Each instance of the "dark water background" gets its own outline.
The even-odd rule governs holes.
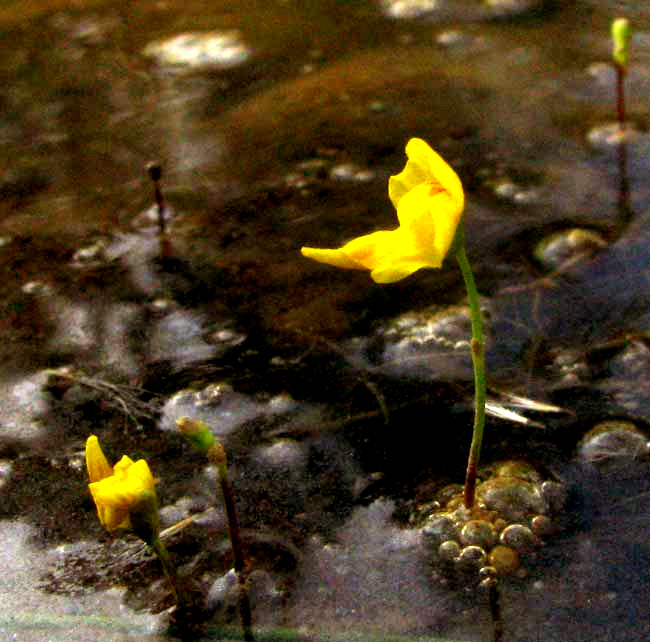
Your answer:
[[[339,271],[308,262],[299,255],[301,245],[334,246],[362,233],[395,225],[386,179],[403,168],[405,143],[412,135],[426,139],[456,168],[466,188],[468,249],[488,316],[488,355],[492,387],[560,406],[565,413],[531,412],[544,431],[506,421],[489,422],[485,458],[527,457],[562,478],[571,490],[565,533],[547,545],[531,578],[505,586],[502,600],[508,640],[648,640],[647,454],[629,449],[605,456],[623,463],[603,470],[575,455],[582,436],[600,419],[626,419],[647,435],[650,313],[649,210],[650,8],[633,2],[457,2],[282,1],[186,2],[5,2],[0,9],[0,238],[1,282],[0,443],[3,555],[10,579],[1,591],[0,632],[26,639],[139,639],[156,631],[154,618],[120,611],[121,593],[43,594],[36,587],[49,565],[77,543],[102,537],[86,492],[81,452],[88,433],[97,432],[115,457],[124,452],[146,456],[161,477],[162,504],[180,519],[179,498],[192,497],[194,513],[212,490],[173,432],[174,417],[202,408],[179,391],[227,383],[213,409],[205,411],[233,453],[245,527],[276,533],[300,548],[304,561],[286,621],[274,617],[271,597],[260,597],[260,618],[271,626],[304,627],[314,635],[448,636],[457,639],[492,639],[488,611],[431,586],[414,539],[391,516],[425,484],[459,481],[470,423],[471,390],[467,354],[449,347],[464,336],[461,281],[453,262],[387,287],[373,285],[366,274]],[[609,66],[609,22],[619,14],[631,18],[635,32],[627,84],[631,135],[624,148],[603,142],[603,129],[614,120],[613,70]],[[161,162],[174,261],[159,266],[151,183],[143,167],[152,159]],[[149,390],[154,417],[125,418],[110,385]],[[557,238],[564,244],[575,227],[592,235],[585,251],[539,261],[539,243]],[[45,368],[71,367],[77,387],[52,395]],[[171,40],[186,33],[213,37],[201,57]]]

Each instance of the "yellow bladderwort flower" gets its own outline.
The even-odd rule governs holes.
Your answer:
[[[92,435],[88,439],[86,445],[86,461],[90,481],[89,488],[96,506],[101,524],[109,531],[120,529],[132,530],[146,541],[157,536],[158,523],[158,515],[155,488],[155,480],[146,461],[142,458],[134,463],[128,456],[124,455],[116,465],[111,467],[102,451],[96,436]]]
[[[321,262],[344,268],[371,270],[372,279],[378,283],[388,283],[400,280],[425,267],[439,268],[448,253],[454,254],[460,268],[467,291],[472,329],[471,351],[475,384],[475,411],[473,433],[467,467],[464,494],[464,504],[469,510],[474,508],[478,465],[484,432],[486,397],[485,350],[479,295],[465,248],[463,225],[464,193],[461,181],[452,168],[422,139],[412,138],[406,146],[407,162],[403,171],[389,179],[389,196],[397,211],[399,227],[391,231],[380,231],[354,239],[337,250],[302,247],[303,255]]]
[[[303,247],[301,251],[303,255],[321,262],[343,268],[370,270],[372,279],[378,283],[387,283],[400,280],[425,267],[439,268],[452,246],[464,207],[464,194],[461,181],[452,168],[424,140],[412,138],[405,147],[408,160],[403,171],[389,179],[389,196],[397,211],[399,227],[391,231],[380,231],[354,239],[339,249],[322,249]]]
[[[146,461],[142,458],[134,463],[128,456],[124,455],[116,465],[111,467],[103,452],[95,435],[91,435],[86,441],[86,463],[90,481],[89,486],[102,525],[110,532],[120,529],[127,529],[143,540],[159,558],[164,572],[169,581],[177,604],[189,600],[188,596],[179,591],[176,569],[160,537],[160,528],[158,506],[155,488],[155,480]]]

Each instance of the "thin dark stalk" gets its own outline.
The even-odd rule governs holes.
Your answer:
[[[627,163],[627,148],[625,139],[623,136],[627,127],[626,120],[626,101],[625,90],[626,66],[615,61],[614,66],[616,73],[616,104],[618,125],[621,136],[618,147],[619,185],[618,211],[619,209],[618,230],[619,235],[627,227],[633,216],[633,214],[630,203],[630,196]]]
[[[160,254],[160,259],[163,260],[170,257],[171,252],[170,244],[168,238],[165,217],[166,206],[162,191],[160,182],[162,177],[162,169],[159,163],[149,163],[147,166],[147,172],[154,185],[154,197],[157,207],[157,219],[159,232]]]
[[[623,132],[626,127],[626,112],[625,89],[625,82],[626,70],[622,65],[616,64],[614,65],[616,72],[616,96],[617,118],[620,131]]]
[[[622,234],[632,220],[634,215],[630,200],[630,190],[627,165],[627,146],[624,140],[619,143],[618,148],[619,189],[618,198],[618,210],[617,235]]]
[[[240,618],[245,642],[254,642],[252,627],[252,616],[248,588],[247,566],[238,518],[235,505],[233,488],[228,477],[227,462],[224,448],[219,442],[215,442],[208,450],[208,456],[211,462],[216,465],[220,482],[224,504],[228,520],[230,542],[233,554],[234,568],[238,578]]]
[[[490,583],[488,591],[488,596],[493,623],[494,629],[494,642],[502,642],[504,631],[503,622],[500,604],[500,596],[498,583],[496,580]]]

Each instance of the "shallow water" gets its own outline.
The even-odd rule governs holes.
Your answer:
[[[81,449],[88,434],[97,432],[115,457],[124,452],[147,457],[160,479],[161,504],[170,523],[209,509],[216,490],[214,472],[186,451],[174,429],[174,418],[188,412],[212,422],[229,449],[243,520],[259,559],[257,623],[341,640],[361,634],[487,640],[493,636],[487,606],[434,585],[417,533],[402,520],[417,496],[461,477],[470,424],[471,380],[463,336],[463,291],[453,262],[387,287],[371,284],[367,274],[342,272],[304,260],[298,251],[301,245],[333,246],[362,233],[395,225],[385,181],[404,165],[404,144],[412,135],[427,139],[457,169],[466,187],[468,248],[486,309],[491,393],[516,392],[562,410],[518,409],[532,424],[491,419],[483,459],[528,458],[564,480],[572,491],[564,533],[546,544],[526,579],[503,582],[502,604],[508,640],[647,639],[647,547],[640,523],[647,512],[645,454],[624,449],[621,467],[602,468],[575,455],[582,434],[603,418],[626,418],[647,434],[650,404],[647,391],[650,276],[648,249],[648,100],[650,96],[650,11],[637,3],[559,3],[401,2],[211,2],[130,3],[49,1],[3,4],[0,21],[4,47],[0,55],[0,138],[4,151],[0,181],[0,256],[2,260],[0,410],[2,549],[12,581],[4,584],[0,631],[32,639],[153,639],[164,622],[139,610],[155,602],[162,610],[161,585],[142,595],[132,577],[83,575],[59,585],[48,574],[97,554],[87,542],[105,542],[86,491]],[[633,18],[632,64],[627,78],[629,119],[636,133],[623,148],[602,142],[614,117],[608,26],[615,10]],[[207,517],[173,548],[180,561],[196,563],[207,578],[226,584],[223,520]],[[539,242],[579,228],[603,241],[546,267],[535,258]],[[152,159],[161,161],[173,258],[160,265],[152,182],[143,168]],[[193,537],[210,552],[211,564],[200,566]],[[436,448],[420,448],[434,422]],[[58,545],[79,543],[80,551],[57,555]],[[226,606],[211,623],[233,622]],[[130,591],[96,592],[124,582]],[[44,368],[70,367],[52,379]],[[55,594],[38,588],[46,575]]]

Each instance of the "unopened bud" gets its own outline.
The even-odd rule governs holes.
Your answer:
[[[629,46],[631,38],[631,27],[628,19],[624,18],[616,18],[611,25],[611,35],[613,43],[613,49],[612,56],[615,64],[623,68],[627,68],[629,59]]]
[[[206,454],[215,441],[215,437],[207,424],[199,420],[185,416],[177,419],[176,423],[180,432],[189,444],[195,449]]]

